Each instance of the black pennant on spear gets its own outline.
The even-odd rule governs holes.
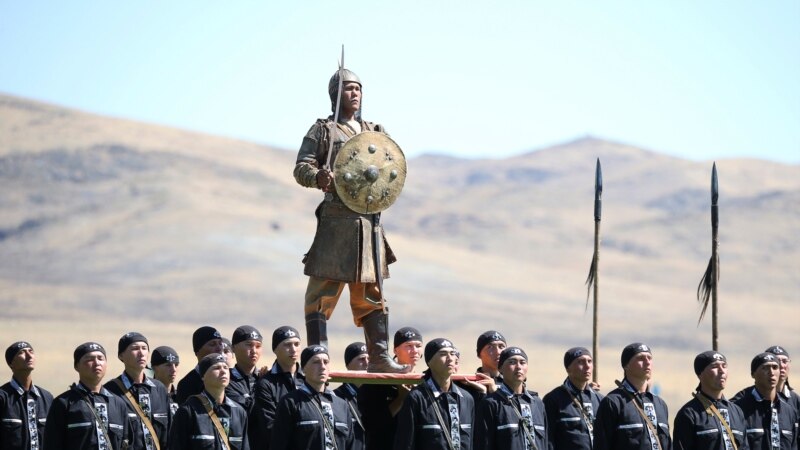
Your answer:
[[[594,218],[595,222],[594,239],[594,251],[588,276],[585,283],[587,286],[587,299],[586,308],[588,309],[589,296],[593,291],[593,348],[592,348],[594,364],[593,377],[593,382],[597,382],[598,374],[598,318],[599,288],[598,283],[600,230],[602,202],[602,172],[600,162],[598,157],[596,164],[595,185]]]
[[[710,300],[712,308],[712,350],[718,351],[718,310],[717,297],[719,276],[718,233],[719,220],[718,213],[718,204],[719,190],[716,164],[714,163],[712,168],[711,185],[711,214],[712,236],[712,254],[707,268],[698,286],[697,293],[697,299],[702,304],[702,308],[700,316],[698,320],[698,327],[707,310]]]

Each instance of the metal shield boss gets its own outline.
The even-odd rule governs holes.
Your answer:
[[[350,139],[340,148],[333,164],[335,190],[342,201],[349,209],[362,214],[373,214],[383,211],[393,204],[402,191],[407,173],[406,158],[397,143],[384,133],[366,130]]]

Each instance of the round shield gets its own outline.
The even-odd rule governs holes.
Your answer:
[[[333,164],[335,189],[344,204],[353,211],[364,214],[373,214],[383,211],[393,204],[402,190],[406,178],[407,168],[405,157],[398,144],[383,132],[365,131],[350,139],[340,148]]]

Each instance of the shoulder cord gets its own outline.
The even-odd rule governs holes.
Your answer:
[[[432,408],[433,408],[440,426],[445,437],[447,441],[448,445],[451,450],[455,450],[454,444],[450,435],[450,427],[446,425],[444,420],[439,409],[436,399],[433,395],[433,393],[429,386],[423,381],[422,385],[424,390],[428,396],[432,403]]]
[[[214,411],[210,402],[203,394],[198,394],[193,396],[199,400],[205,408],[213,424],[223,443],[228,450],[232,450],[228,436],[225,431],[217,415]]]
[[[358,424],[361,428],[363,430],[365,429],[359,414],[357,408],[355,408],[351,402],[351,400],[345,400],[351,412],[356,420]]]
[[[82,392],[82,397],[88,405],[90,410],[92,413],[107,442],[109,450],[113,450],[113,446],[105,424],[98,414],[93,403],[89,398],[88,394]],[[123,442],[123,447],[127,448]]]
[[[338,447],[335,434],[333,425],[329,421],[325,414],[323,412],[320,406],[315,399],[312,397],[310,397],[311,403],[315,408],[319,414],[323,421],[324,426],[330,434],[331,440],[333,444],[335,450],[338,450]],[[333,408],[333,405],[330,406]]]
[[[113,380],[122,391],[129,404],[131,405],[148,430],[153,440],[156,450],[160,450],[160,442],[151,421],[143,411],[138,403],[134,398],[129,389],[126,388],[124,384],[118,377]]]
[[[658,449],[662,450],[662,445],[661,445],[657,430],[655,426],[639,404],[637,402],[635,396],[622,386],[623,385],[619,381],[615,381],[620,388],[622,392],[624,392],[632,402],[637,410],[640,416],[642,417],[656,442]]]
[[[593,434],[593,423],[591,418],[584,406],[569,389],[562,385],[562,387],[570,396],[573,402],[581,413],[587,426],[587,428],[590,434]]]
[[[731,441],[734,450],[739,450],[737,445],[732,431],[728,423],[721,414],[714,404],[698,392],[694,394],[695,398],[699,401],[704,408],[707,413],[716,417],[720,422],[723,426]]]
[[[535,439],[532,434],[529,428],[527,421],[522,417],[521,412],[517,408],[512,399],[507,399],[508,403],[516,414],[520,421],[523,427],[523,430],[528,441],[531,446],[532,450],[539,450],[535,443]]]

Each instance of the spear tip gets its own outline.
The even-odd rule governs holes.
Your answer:
[[[603,186],[602,174],[602,170],[600,162],[599,157],[597,158],[596,167],[596,178],[595,189],[596,193],[598,196],[603,193],[602,192]]]
[[[716,166],[715,161],[712,168],[711,188],[712,204],[716,204],[719,196],[719,191],[718,178]]]

